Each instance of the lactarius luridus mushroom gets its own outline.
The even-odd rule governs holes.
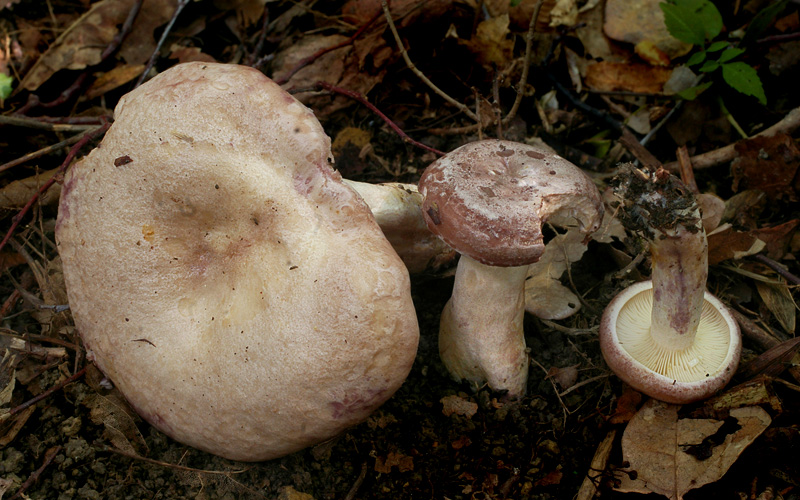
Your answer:
[[[380,230],[365,203],[329,165],[329,141],[312,112],[256,70],[241,66],[189,62],[172,68],[122,98],[115,111],[115,121],[100,145],[69,171],[63,189],[56,232],[72,313],[90,358],[114,382],[135,409],[154,426],[183,443],[235,460],[262,460],[280,456],[331,437],[363,419],[395,392],[408,374],[416,352],[419,331],[410,295],[408,272]]]
[[[466,144],[431,164],[422,175],[419,185],[424,198],[423,213],[430,229],[461,254],[457,268],[452,296],[442,312],[439,337],[440,355],[450,374],[457,380],[467,380],[476,385],[486,384],[495,391],[506,391],[508,398],[518,398],[525,394],[529,362],[523,330],[524,302],[524,286],[528,265],[538,260],[545,250],[543,224],[561,227],[575,226],[588,235],[601,224],[603,209],[600,193],[587,175],[574,165],[552,153],[526,144],[497,140],[486,140]]]
[[[615,192],[619,201],[619,217],[627,229],[649,240],[652,265],[651,281],[640,282],[625,289],[607,305],[600,327],[600,345],[609,367],[624,381],[636,389],[652,397],[671,403],[681,404],[707,398],[726,385],[734,374],[740,357],[741,343],[739,328],[733,317],[721,301],[706,291],[708,270],[706,237],[698,207],[693,195],[680,181],[662,169],[653,172],[640,170],[630,167],[621,172]]]

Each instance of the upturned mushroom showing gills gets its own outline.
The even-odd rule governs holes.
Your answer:
[[[615,194],[618,199],[618,217],[628,230],[642,236],[649,242],[652,265],[651,280],[634,284],[618,294],[607,307],[601,320],[600,347],[609,366],[625,383],[650,396],[670,403],[683,404],[707,398],[726,385],[734,374],[740,357],[741,343],[739,328],[731,314],[721,301],[706,291],[708,270],[706,237],[698,207],[693,195],[679,180],[664,170],[644,171],[629,167],[619,175]]]
[[[529,362],[523,329],[524,303],[524,286],[528,265],[538,260],[544,252],[543,224],[559,227],[575,226],[588,235],[601,224],[603,209],[600,193],[588,176],[577,167],[557,155],[529,145],[501,140],[484,140],[463,145],[430,165],[421,177],[419,188],[424,197],[423,213],[430,229],[461,254],[457,267],[452,295],[444,309],[440,320],[439,347],[441,359],[454,379],[468,381],[478,386],[486,383],[494,391],[504,391],[509,399],[518,398],[525,394]]]
[[[406,269],[382,233],[364,202],[329,165],[330,142],[312,112],[258,71],[242,66],[188,62],[169,69],[122,98],[115,110],[115,121],[100,145],[68,172],[62,192],[56,231],[72,313],[89,356],[147,421],[178,441],[227,458],[250,461],[276,458],[329,438],[364,419],[399,388],[414,361],[419,333]]]

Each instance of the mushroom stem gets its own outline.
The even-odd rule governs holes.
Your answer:
[[[525,394],[528,371],[528,358],[523,330],[524,304],[524,284],[527,273],[527,266],[497,267],[485,265],[463,254],[457,266],[452,296],[444,308],[441,318],[439,340],[440,355],[446,367],[455,380],[465,379],[475,384],[487,383],[494,390],[507,392],[508,398],[518,398]]]
[[[672,230],[659,234],[650,244],[652,264],[653,300],[651,335],[660,346],[675,350],[684,349],[693,344],[702,311],[708,271],[706,234],[699,222],[701,215],[697,212],[697,225],[688,228],[680,224]]]
[[[421,207],[423,198],[415,184],[401,183],[386,183],[374,184],[343,179],[345,183],[357,192],[367,204],[384,234],[412,274],[435,273],[445,267],[455,258],[456,252],[430,231],[423,217]]]

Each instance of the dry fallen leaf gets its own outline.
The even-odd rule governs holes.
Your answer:
[[[30,200],[49,179],[58,172],[58,168],[38,173],[26,178],[13,181],[0,189],[0,208],[7,209],[19,209],[25,206]],[[54,204],[58,201],[62,187],[59,183],[54,183],[50,188],[37,199],[37,204],[44,205],[49,205]]]
[[[689,491],[720,479],[741,454],[771,423],[771,418],[765,410],[756,406],[732,409],[725,420],[678,418],[679,405],[673,405],[652,399],[645,403],[628,425],[622,437],[623,460],[630,464],[630,470],[636,470],[635,480],[623,473],[618,490],[624,492],[655,493],[679,500]]]
[[[751,231],[737,231],[729,224],[723,224],[714,231],[708,234],[707,238],[708,244],[708,265],[714,265],[729,259],[737,259],[756,254],[762,251],[767,246]]]
[[[106,72],[99,75],[86,92],[83,98],[86,100],[91,100],[119,87],[137,78],[145,70],[145,65],[140,64],[136,65],[121,64]]]
[[[378,457],[374,468],[375,472],[390,474],[392,467],[397,467],[400,472],[412,471],[414,469],[413,458],[396,452],[389,452],[386,457]]]
[[[668,64],[670,60],[688,53],[693,45],[682,42],[671,36],[664,21],[664,15],[658,4],[663,0],[609,0],[606,2],[604,31],[609,38],[637,46],[637,51],[640,55],[649,54],[657,61]],[[662,54],[666,61],[660,58]]]
[[[120,394],[114,391],[106,396],[98,394],[92,394],[86,397],[83,403],[90,411],[90,417],[93,423],[104,426],[106,438],[110,441],[115,448],[126,452],[138,454],[142,453],[147,454],[148,448],[145,440],[136,425],[137,418]]]
[[[747,231],[736,231],[730,223],[723,224],[708,234],[708,257],[709,265],[714,265],[729,259],[739,259],[759,253],[765,250],[768,257],[779,260],[785,255],[793,235],[800,224],[800,220],[794,219],[777,226],[755,229]]]
[[[64,31],[58,38],[36,62],[24,77],[20,87],[33,91],[58,71],[64,69],[78,70],[100,63],[102,53],[118,33],[118,28],[126,19],[135,0],[103,0],[95,4],[82,16]],[[120,50],[121,56],[134,65],[147,60],[155,47],[153,32],[155,28],[169,19],[174,11],[177,0],[145,0],[130,33],[126,38]]]
[[[756,189],[764,192],[772,200],[784,199],[790,201],[797,200],[800,189],[800,176],[797,175],[800,168],[800,149],[795,145],[792,137],[785,134],[777,134],[773,136],[759,136],[740,141],[735,146],[738,156],[731,164],[731,171],[734,177],[732,188],[735,192],[741,189]]]
[[[560,278],[571,262],[575,262],[579,260],[588,247],[583,243],[584,236],[577,230],[570,230],[565,233],[557,235],[546,245],[546,249],[541,259],[528,267],[528,277],[525,283],[525,303],[527,312],[543,319],[565,319],[579,310],[581,304],[579,298],[568,288],[561,284]]]
[[[590,88],[600,91],[626,91],[649,94],[658,94],[662,93],[664,85],[669,79],[672,71],[670,68],[658,67],[642,64],[630,64],[602,61],[588,66],[586,71],[585,84]]]
[[[786,332],[793,335],[795,331],[796,314],[797,306],[788,285],[784,282],[778,283],[770,283],[755,281],[756,287],[761,298],[764,303]]]
[[[508,13],[500,16],[488,19],[479,23],[473,37],[468,40],[459,39],[477,58],[480,63],[489,66],[496,66],[500,68],[506,67],[513,57],[514,40],[510,37],[509,26],[509,18]]]
[[[547,378],[552,378],[562,390],[572,387],[577,382],[578,376],[578,364],[565,367],[551,367],[547,372]]]
[[[465,416],[469,418],[476,414],[478,407],[476,403],[455,395],[443,397],[440,401],[443,405],[442,413],[446,416],[454,414]]]

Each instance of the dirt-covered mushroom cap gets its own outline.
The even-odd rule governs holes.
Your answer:
[[[312,112],[256,70],[242,66],[192,63],[175,66],[121,99],[115,111],[115,122],[99,146],[69,171],[62,194],[56,232],[72,313],[91,359],[114,382],[136,410],[154,426],[183,443],[236,460],[262,460],[280,456],[331,437],[363,419],[394,393],[408,374],[416,352],[418,328],[410,295],[408,273],[380,230],[364,202],[329,165],[329,141]]]
[[[542,226],[546,221],[558,226],[579,224],[586,233],[599,227],[603,211],[597,190],[589,177],[567,160],[540,148],[510,141],[485,140],[466,144],[437,160],[426,169],[419,183],[420,191],[424,195],[423,210],[429,228],[457,251],[487,265],[498,266],[521,266],[537,261],[544,251]]]

